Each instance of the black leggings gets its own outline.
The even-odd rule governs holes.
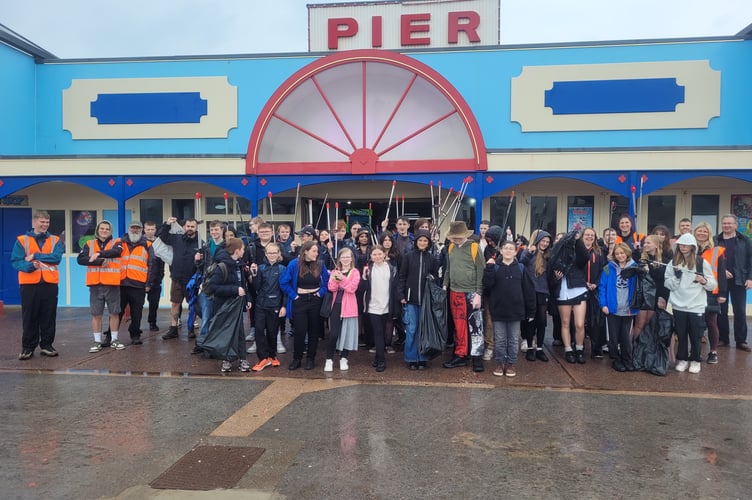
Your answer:
[[[523,334],[529,348],[532,348],[534,337],[536,340],[538,348],[542,348],[544,344],[548,310],[547,296],[540,293],[536,293],[537,303],[535,318],[533,322],[525,322],[524,325]]]

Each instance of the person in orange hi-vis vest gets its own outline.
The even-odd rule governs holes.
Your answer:
[[[79,264],[87,267],[86,278],[86,284],[90,292],[90,310],[92,317],[92,325],[94,344],[90,347],[89,352],[96,353],[109,346],[117,350],[124,349],[124,345],[118,338],[120,303],[120,258],[122,251],[121,240],[112,238],[112,224],[105,219],[97,224],[95,232],[95,238],[88,241],[79,254],[77,260]],[[109,316],[109,331],[105,334],[103,342],[102,319],[106,304]]]
[[[128,232],[120,238],[122,249],[120,260],[120,306],[119,321],[122,325],[125,308],[130,307],[130,323],[128,329],[132,345],[141,345],[141,321],[146,295],[146,287],[150,281],[149,250],[151,246],[151,242],[147,240],[143,232],[143,224],[139,221],[131,221]]]
[[[41,355],[52,357],[59,355],[53,345],[55,338],[59,275],[58,266],[64,252],[64,243],[61,238],[49,233],[50,215],[45,211],[35,211],[32,217],[32,230],[18,237],[11,254],[11,262],[14,269],[18,271],[18,279],[20,287],[22,314],[22,350],[18,357],[19,360],[27,360],[32,357],[37,346],[39,346]]]

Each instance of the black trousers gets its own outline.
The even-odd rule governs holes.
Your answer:
[[[719,331],[719,338],[721,342],[729,343],[730,335],[728,312],[729,308],[729,298],[734,311],[734,338],[736,344],[747,343],[746,301],[746,289],[743,285],[739,285],[729,282],[728,289],[727,300],[721,306],[721,313],[717,319]]]
[[[38,346],[44,349],[50,349],[55,339],[56,327],[56,316],[58,297],[58,285],[43,282],[37,284],[21,285],[22,325],[23,329],[22,338],[22,351],[34,351]]]
[[[633,359],[632,355],[633,351],[632,347],[631,330],[634,316],[621,316],[609,314],[605,318],[608,324],[608,329],[610,334],[609,345],[609,354],[612,359],[620,359],[626,366],[631,367]]]
[[[261,308],[257,308],[255,312],[255,339],[257,346],[257,351],[258,359],[261,360],[268,358],[276,358],[277,354],[276,349],[277,344],[276,341],[280,323],[279,310]]]
[[[536,292],[536,302],[537,300],[535,319],[531,322],[523,321],[523,327],[522,332],[529,348],[532,348],[533,340],[536,340],[538,349],[543,349],[547,324],[548,304],[548,296],[542,293]]]
[[[381,364],[385,363],[385,348],[387,332],[388,314],[377,315],[369,313],[367,316],[370,323],[373,334],[374,344],[376,352],[375,357],[377,364]],[[391,340],[391,331],[389,331],[389,336]]]
[[[120,286],[120,308],[119,319],[121,322],[126,307],[130,306],[131,321],[128,329],[131,339],[137,338],[141,335],[140,331],[140,327],[146,294],[145,289],[141,288],[126,286]]]
[[[315,359],[320,334],[321,324],[322,324],[320,315],[321,299],[317,293],[301,294],[293,303],[294,354],[293,358],[297,360],[301,360],[303,356],[303,352],[305,348],[306,335],[308,339],[307,357],[310,359]]]
[[[676,357],[677,360],[692,361],[701,362],[701,338],[704,332],[705,326],[704,314],[700,313],[691,313],[674,309],[675,329],[678,339],[678,343]]]
[[[151,288],[147,293],[148,307],[148,324],[151,325],[156,324],[162,287],[160,286],[155,287]]]

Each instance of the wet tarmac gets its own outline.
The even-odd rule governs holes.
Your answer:
[[[61,356],[20,361],[20,310],[7,305],[0,319],[0,381],[2,388],[0,495],[4,498],[499,498],[749,498],[752,487],[749,466],[752,461],[752,354],[730,347],[719,349],[719,365],[703,364],[701,374],[671,372],[663,378],[645,373],[616,373],[608,360],[590,360],[584,365],[567,365],[559,348],[548,347],[549,363],[518,361],[517,378],[493,377],[491,361],[482,374],[468,368],[444,369],[437,358],[426,371],[408,371],[399,353],[387,355],[387,371],[375,373],[368,352],[351,354],[349,371],[324,374],[322,350],[314,370],[287,371],[291,353],[281,355],[282,367],[251,374],[219,374],[219,362],[191,355],[192,343],[186,339],[162,340],[159,333],[145,332],[143,345],[90,354],[90,321],[87,309],[60,309],[55,346]],[[201,491],[151,488],[151,484],[193,449],[204,447],[245,447],[264,451],[230,490]]]

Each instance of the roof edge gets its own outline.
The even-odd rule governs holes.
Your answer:
[[[23,52],[34,57],[37,61],[44,60],[54,60],[59,59],[55,55],[39,46],[2,24],[0,24],[0,42]]]

